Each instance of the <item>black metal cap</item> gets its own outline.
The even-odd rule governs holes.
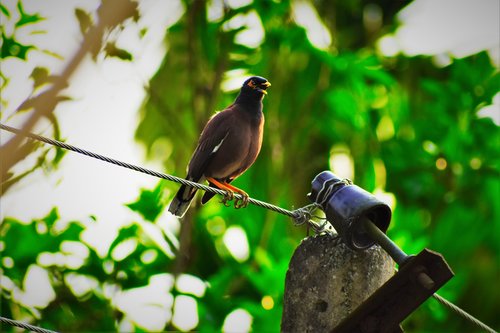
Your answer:
[[[386,233],[391,219],[392,213],[390,207],[381,201],[370,193],[359,187],[351,184],[341,179],[330,171],[324,171],[316,176],[312,182],[312,189],[309,195],[310,200],[321,205],[325,213],[327,218],[348,246],[355,250],[371,247],[375,242],[366,232],[363,226],[364,219],[368,219],[374,223],[380,230]]]

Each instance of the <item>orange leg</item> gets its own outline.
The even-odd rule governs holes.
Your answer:
[[[245,207],[248,205],[249,196],[246,192],[240,189],[225,182],[220,182],[215,179],[211,177],[207,177],[207,180],[219,188],[219,189],[224,190],[227,192],[227,197],[226,195],[222,201],[226,206],[227,201],[231,201],[234,197],[234,193],[238,193],[239,194],[243,197],[242,199],[238,199],[235,203],[235,207],[236,209],[240,208]]]

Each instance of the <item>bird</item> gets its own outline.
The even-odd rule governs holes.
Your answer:
[[[255,161],[261,149],[263,139],[264,123],[263,105],[262,100],[267,93],[266,89],[272,85],[267,79],[259,76],[253,76],[246,79],[242,85],[239,93],[233,103],[223,110],[214,114],[207,122],[200,136],[196,147],[188,165],[186,179],[195,182],[208,181],[210,186],[227,191],[222,201],[225,205],[234,198],[234,192],[239,194],[243,197],[234,203],[235,209],[248,206],[249,197],[246,192],[230,184],[235,179],[246,171]],[[181,219],[189,208],[198,189],[182,184],[169,206],[169,212]],[[216,194],[210,192],[205,192],[200,203],[205,204]]]

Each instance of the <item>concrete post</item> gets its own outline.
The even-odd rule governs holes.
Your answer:
[[[295,252],[290,262],[285,283],[284,307],[281,325],[282,332],[329,332],[359,305],[394,274],[394,263],[387,253],[377,245],[363,251],[352,251],[337,238],[326,235],[305,238]]]

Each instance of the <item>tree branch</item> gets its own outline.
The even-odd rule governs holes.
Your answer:
[[[30,132],[35,125],[41,118],[50,116],[59,102],[58,94],[68,86],[68,82],[71,77],[79,66],[88,52],[93,52],[100,49],[102,41],[102,37],[106,29],[115,27],[126,19],[136,14],[137,10],[137,5],[133,2],[129,0],[104,0],[98,10],[99,23],[90,28],[86,34],[80,47],[64,69],[60,75],[56,76],[51,88],[30,100],[25,101],[22,105],[30,104],[33,108],[33,112],[21,128],[23,134]],[[0,154],[2,157],[0,164],[0,173],[2,181],[6,179],[9,171],[16,163],[28,155],[20,147],[24,139],[24,135],[17,135],[0,147]]]

